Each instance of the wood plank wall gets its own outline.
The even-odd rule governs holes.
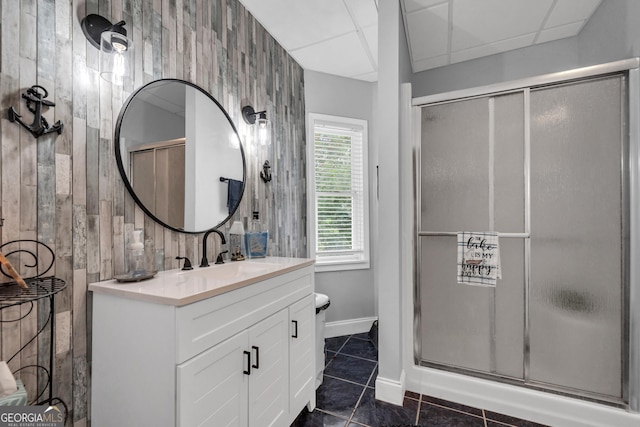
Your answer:
[[[113,143],[114,127],[121,107],[134,89],[159,78],[177,78],[194,82],[212,94],[227,110],[242,135],[248,132],[239,111],[247,103],[259,110],[266,109],[272,122],[273,145],[258,148],[245,141],[248,182],[243,200],[233,219],[246,220],[256,208],[270,229],[270,255],[306,257],[306,212],[304,92],[303,70],[261,26],[237,0],[2,0],[0,8],[0,105],[0,155],[2,243],[17,239],[38,239],[55,250],[54,274],[70,285],[56,297],[55,372],[53,391],[69,405],[72,420],[66,425],[85,426],[90,420],[91,300],[86,284],[111,278],[124,270],[125,244],[133,228],[144,228],[146,246],[163,253],[165,269],[178,268],[177,255],[187,256],[192,260],[199,260],[202,235],[179,234],[163,228],[144,215],[126,191],[115,165]],[[87,42],[80,27],[80,20],[89,13],[99,13],[114,22],[124,19],[135,48],[135,85],[121,89],[101,79],[98,74],[98,51]],[[33,119],[20,96],[33,84],[43,85],[56,105],[44,114],[49,123],[61,120],[65,131],[36,139],[6,116],[8,108],[13,106],[29,121]],[[6,360],[32,336],[46,316],[46,307],[38,306],[38,316],[29,316],[20,322],[2,323],[0,346],[2,360]],[[38,361],[48,363],[45,353],[50,339],[44,334],[10,363],[12,371]],[[258,176],[265,159],[271,162],[274,181],[264,185]],[[27,313],[25,306],[0,312],[5,321]],[[32,394],[37,381],[23,374]],[[209,253],[220,250],[215,237]]]

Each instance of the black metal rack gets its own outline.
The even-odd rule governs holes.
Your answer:
[[[24,289],[14,282],[0,284],[0,310],[24,304],[32,304],[27,313],[16,319],[2,320],[2,323],[16,322],[25,319],[33,310],[34,302],[45,298],[49,298],[49,313],[46,321],[33,337],[18,350],[7,362],[9,362],[17,356],[45,330],[48,324],[50,333],[49,352],[49,364],[48,369],[41,365],[30,365],[22,367],[16,372],[29,367],[34,367],[46,371],[47,379],[46,384],[38,395],[33,403],[40,405],[47,403],[52,404],[59,401],[67,409],[66,405],[61,399],[53,397],[52,381],[53,377],[54,359],[54,354],[55,302],[54,295],[66,288],[66,283],[62,280],[51,276],[29,279],[25,280],[29,289]],[[47,388],[48,390],[48,398],[43,400],[38,400]]]
[[[66,283],[62,280],[52,276],[48,277],[26,279],[29,289],[24,289],[14,282],[6,283],[0,285],[0,310],[13,306],[19,305],[52,296],[66,288]]]
[[[18,240],[3,244],[0,248],[7,256],[20,253],[25,254],[33,260],[24,267],[28,268],[34,268],[40,271],[43,267],[45,272],[37,273],[37,277],[25,278],[28,288],[24,289],[15,282],[0,283],[0,311],[25,304],[30,304],[29,309],[23,314],[14,319],[1,318],[0,323],[9,323],[21,321],[29,316],[38,302],[48,299],[48,315],[33,337],[23,344],[21,348],[12,355],[6,362],[10,362],[43,333],[48,327],[49,331],[48,356],[48,368],[40,364],[22,366],[12,374],[27,368],[34,368],[47,374],[44,386],[38,385],[37,395],[29,405],[60,404],[65,408],[65,424],[68,413],[68,407],[62,399],[53,396],[53,373],[55,361],[54,357],[55,303],[55,295],[65,289],[67,285],[64,280],[51,276],[41,277],[51,269],[53,262],[53,251],[47,246],[40,242],[33,240]],[[25,249],[26,246],[35,244],[36,250]],[[51,258],[50,262],[41,262],[47,255]],[[18,249],[6,251],[17,244]],[[8,276],[1,266],[0,273]],[[48,391],[48,397],[41,399],[46,391]],[[38,307],[47,308],[44,303]]]

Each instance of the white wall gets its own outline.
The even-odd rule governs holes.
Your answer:
[[[376,236],[375,222],[377,204],[376,189],[375,158],[370,149],[369,156],[370,224],[372,256],[370,269],[346,271],[316,273],[316,291],[328,295],[332,303],[326,313],[328,323],[367,318],[376,316],[375,292],[373,274],[375,262]],[[374,101],[377,84],[306,70],[304,74],[305,86],[305,104],[306,114],[317,113],[368,120],[369,146],[376,140],[376,128],[374,118]]]
[[[384,1],[379,3],[378,37],[378,59],[379,67],[378,94],[379,140],[378,153],[380,182],[379,225],[378,230],[380,261],[376,269],[376,280],[378,284],[379,338],[379,373],[376,382],[376,398],[401,405],[404,388],[402,364],[402,286],[403,273],[401,267],[402,255],[401,234],[401,202],[412,194],[411,188],[402,185],[401,177],[400,93],[400,84],[408,75],[407,55],[404,46],[405,40],[399,2]]]
[[[449,92],[454,90],[477,87],[485,85],[545,74],[578,67],[577,38],[573,37],[530,47],[454,64],[414,74],[412,78],[412,91],[414,97]]]
[[[173,139],[182,138],[185,136],[185,125],[183,117],[142,101],[133,101],[127,112],[127,118],[122,124],[121,135],[128,135],[127,147],[131,150],[141,144],[157,142],[161,142]]]
[[[400,196],[406,192],[400,185],[399,105],[400,83],[410,81],[411,69],[398,2],[385,2],[379,9],[379,54],[385,61],[379,60],[379,80],[384,86],[305,70],[305,95],[306,113],[318,113],[365,119],[369,121],[369,159],[371,254],[371,268],[367,270],[316,273],[316,291],[328,294],[331,299],[331,306],[327,311],[327,323],[353,320],[380,315],[380,344],[381,374],[392,382],[400,380],[401,372],[401,303],[400,292],[401,284],[400,259]],[[377,178],[377,165],[380,165],[380,183]]]

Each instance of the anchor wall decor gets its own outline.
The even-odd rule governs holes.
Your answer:
[[[272,175],[270,171],[271,167],[268,160],[266,161],[265,161],[263,165],[263,169],[260,173],[260,176],[265,183],[270,182],[272,179]]]
[[[34,114],[33,124],[28,124],[23,121],[21,115],[11,106],[8,112],[8,117],[11,122],[17,122],[27,129],[35,138],[37,138],[48,133],[55,132],[61,135],[63,128],[63,124],[58,120],[54,125],[50,127],[47,121],[42,115],[42,106],[50,107],[55,106],[55,103],[44,99],[48,97],[48,91],[43,87],[39,85],[34,85],[21,95],[26,101],[27,109]]]

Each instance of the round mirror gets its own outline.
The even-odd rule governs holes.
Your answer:
[[[243,195],[245,184],[245,156],[238,133],[226,111],[210,94],[192,83],[174,79],[162,79],[150,83],[140,88],[129,97],[118,117],[115,133],[115,153],[117,165],[125,185],[134,199],[145,212],[156,221],[173,230],[189,233],[199,233],[223,225],[235,212]]]

